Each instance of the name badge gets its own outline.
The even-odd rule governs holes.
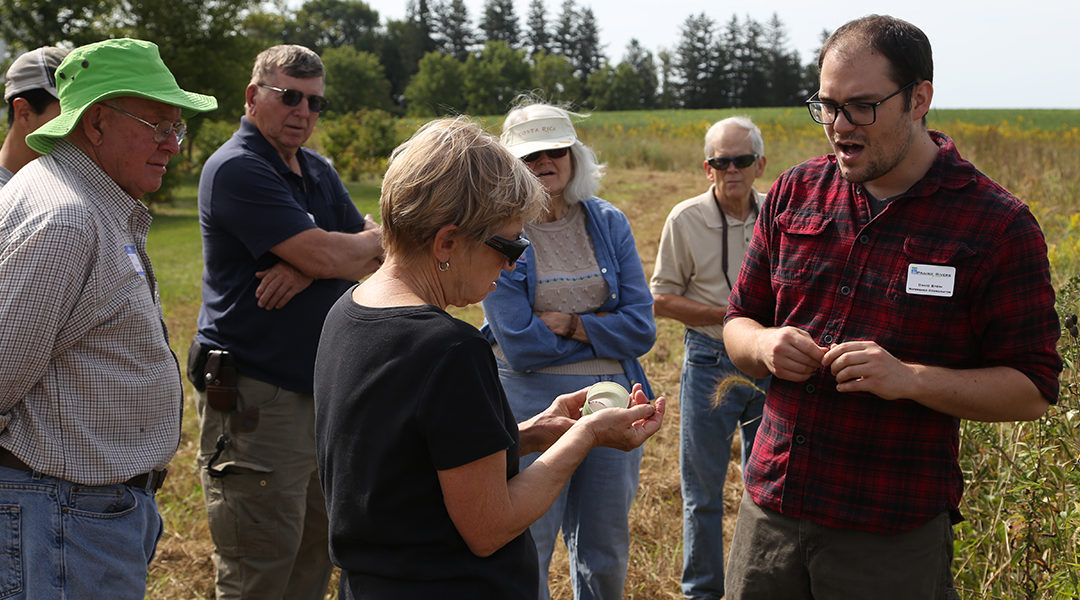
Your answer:
[[[134,268],[135,272],[139,275],[145,275],[145,271],[137,254],[135,247],[132,245],[126,245],[125,250]]]
[[[949,266],[918,264],[909,264],[906,288],[907,293],[915,295],[922,295],[944,297],[952,297],[954,292],[956,268]]]

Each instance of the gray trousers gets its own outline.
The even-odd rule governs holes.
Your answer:
[[[295,393],[249,377],[238,377],[239,409],[249,417],[238,433],[232,423],[241,414],[216,411],[207,405],[205,393],[200,393],[197,405],[201,428],[199,462],[211,534],[215,545],[216,589],[217,599],[324,599],[332,568],[328,552],[328,527],[326,507],[317,474],[314,434],[314,407],[312,395]],[[217,451],[219,440],[223,440],[222,450],[211,466],[216,476],[206,466]],[[251,409],[258,407],[256,425],[250,421]]]
[[[795,519],[757,506],[744,491],[726,570],[726,600],[960,600],[953,586],[951,570],[953,542],[952,527],[948,513],[943,513],[916,529],[898,534],[884,535],[825,527],[804,519]]]

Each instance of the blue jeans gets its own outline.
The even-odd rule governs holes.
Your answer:
[[[719,381],[732,374],[742,375],[731,362],[721,341],[688,329],[684,337],[685,354],[680,383],[679,405],[681,418],[680,439],[680,460],[683,502],[683,569],[681,585],[684,597],[696,599],[720,599],[724,594],[723,513],[723,488],[726,480],[733,436],[738,428],[742,442],[742,463],[744,467],[751,450],[763,410],[765,395],[747,386],[736,386],[728,392],[719,406],[713,406],[714,392]],[[754,379],[759,388],[766,390],[770,378]]]
[[[622,598],[628,562],[630,540],[628,514],[638,487],[640,463],[643,451],[640,447],[630,452],[602,447],[593,449],[579,466],[549,510],[529,528],[538,553],[540,580],[539,599],[549,599],[548,572],[560,527],[568,550],[572,584],[575,599],[617,600]],[[578,390],[600,381],[614,381],[629,389],[631,384],[625,375],[582,376],[516,372],[500,366],[500,378],[517,421],[523,421],[546,409],[557,395]],[[522,471],[539,457],[539,452],[521,457],[520,466]]]
[[[85,486],[38,473],[0,467],[0,599],[41,600],[61,598],[143,599],[145,594],[147,569],[164,529],[153,492],[124,485]]]

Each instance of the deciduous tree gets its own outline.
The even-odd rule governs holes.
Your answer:
[[[404,92],[408,115],[426,117],[439,115],[463,113],[466,107],[464,96],[464,66],[452,56],[439,52],[429,52],[420,61],[418,70],[409,83]]]

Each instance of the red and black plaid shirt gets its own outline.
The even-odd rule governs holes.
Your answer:
[[[833,155],[812,160],[784,172],[770,190],[731,300],[727,318],[748,317],[766,326],[793,326],[806,331],[822,346],[853,340],[873,340],[902,361],[960,369],[994,366],[1013,367],[1028,376],[1046,398],[1056,402],[1061,361],[1055,349],[1060,334],[1043,235],[1027,206],[960,157],[952,141],[942,133],[930,132],[941,151],[927,175],[872,219],[864,187],[843,180]],[[837,393],[835,378],[823,369],[806,381],[797,383],[774,378],[769,388],[764,415],[745,474],[746,489],[757,504],[792,517],[805,518],[827,526],[881,533],[907,531],[946,511],[956,511],[964,484],[958,461],[958,419],[908,400],[886,401],[868,393]],[[952,297],[907,294],[907,271],[913,263],[955,267]]]

